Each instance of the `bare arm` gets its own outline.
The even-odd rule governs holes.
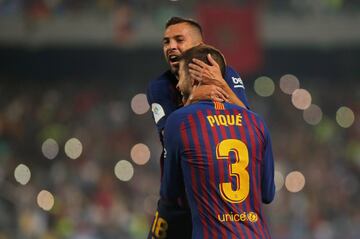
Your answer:
[[[191,77],[198,81],[203,85],[214,85],[220,87],[226,94],[229,97],[225,100],[243,107],[246,108],[244,104],[236,95],[231,89],[222,76],[219,66],[209,53],[208,58],[210,65],[207,64],[197,59],[193,59],[193,63],[189,63],[189,70]]]
[[[228,95],[221,87],[214,85],[200,85],[198,86],[193,88],[193,90],[187,102],[184,102],[185,105],[196,102],[200,100],[211,100],[219,102],[228,102],[229,100]]]

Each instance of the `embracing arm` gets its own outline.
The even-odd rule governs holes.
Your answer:
[[[223,101],[229,102],[228,97],[229,97],[227,93],[220,87],[215,85],[197,85],[199,86],[194,86],[191,94],[188,100],[183,104],[187,105],[196,102],[200,100],[213,100],[219,102],[225,102]]]
[[[221,89],[221,94],[213,89],[210,89],[213,91],[206,94],[211,95],[215,95],[212,99],[219,101],[227,101],[235,104],[242,107],[246,108],[245,104],[241,101],[229,86],[222,76],[219,66],[209,53],[208,58],[210,65],[207,64],[197,59],[193,59],[193,63],[189,63],[189,70],[191,77],[200,82],[201,82],[201,86],[208,85],[212,85],[217,87]],[[202,97],[202,95],[196,97]],[[216,100],[221,99],[223,100]],[[207,99],[209,98],[204,98]]]

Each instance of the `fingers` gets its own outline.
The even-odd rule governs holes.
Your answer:
[[[211,55],[212,54],[207,54],[207,59],[208,59],[210,64],[206,64],[206,63],[198,59],[194,58],[192,60],[194,63],[202,68],[208,68],[212,66],[214,66],[219,67],[218,63],[215,61]],[[192,64],[191,62],[189,65],[189,67],[191,63]]]
[[[218,63],[212,58],[211,54],[208,54],[207,57],[209,61],[211,64],[211,65],[216,66],[218,67]]]
[[[215,96],[211,98],[213,101],[222,102],[226,101],[222,98],[217,96]]]
[[[197,86],[195,90],[194,88],[191,94],[193,96],[192,97],[191,101],[206,100],[211,100],[219,102],[229,102],[229,97],[227,93],[220,87],[213,85],[200,85],[202,86]]]
[[[200,81],[198,82],[202,82],[202,74],[197,71],[196,71],[189,69],[190,77],[191,77],[195,80]]]
[[[189,70],[190,76],[199,81],[202,81],[204,74],[204,69],[200,66],[193,63],[190,63],[189,66]]]
[[[198,72],[202,71],[203,68],[202,67],[198,65],[193,63],[189,63],[188,67],[189,65],[189,69],[197,71],[200,71]]]
[[[210,65],[207,64],[200,60],[196,59],[197,58],[192,59],[193,62],[188,64],[189,68],[189,69],[199,72],[196,74],[198,74],[202,75],[203,79],[204,77],[208,77],[210,79],[216,79],[221,81],[222,77],[221,71],[219,66],[215,60],[214,60],[210,54],[207,55]]]
[[[189,63],[189,72],[191,76],[200,81],[201,81],[214,78],[212,72],[211,73],[211,69],[208,68],[209,66],[201,61],[197,60],[198,59],[193,59],[194,61],[194,63]],[[196,63],[195,65],[195,61],[201,63],[201,65],[200,65]]]
[[[221,102],[225,102],[224,101],[228,102],[229,98],[228,94],[222,89],[219,87],[214,86],[211,92],[211,94],[210,98],[215,101]]]
[[[194,58],[192,60],[194,63],[202,68],[209,68],[210,65],[209,65],[202,61],[198,59]]]
[[[228,99],[229,97],[229,95],[224,91],[225,90],[219,87],[217,87],[217,89],[220,95],[221,94],[223,97],[224,95],[224,98]]]

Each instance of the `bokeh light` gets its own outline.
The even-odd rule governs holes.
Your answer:
[[[293,92],[292,97],[292,103],[297,109],[304,110],[311,106],[311,102],[312,100],[311,95],[307,90],[303,89],[297,89]]]
[[[54,159],[58,154],[59,150],[59,146],[57,142],[54,139],[50,138],[46,140],[45,140],[42,145],[42,152],[45,157],[49,159]]]
[[[128,181],[132,178],[134,173],[134,169],[131,163],[125,160],[120,160],[115,166],[114,171],[117,178],[122,181]]]
[[[134,96],[131,101],[131,107],[135,114],[140,114],[138,115],[144,114],[148,111],[150,107],[148,103],[146,95],[141,93]]]
[[[313,125],[317,125],[321,121],[323,113],[320,107],[314,104],[311,104],[310,107],[303,111],[303,117],[305,121],[309,124]]]
[[[274,178],[275,185],[276,191],[277,191],[281,190],[284,184],[284,177],[282,173],[278,171],[275,171]]]
[[[305,184],[305,178],[303,174],[301,172],[297,171],[292,171],[294,172],[290,172],[286,177],[285,181],[285,185],[288,191],[291,192],[295,193],[300,191],[304,188]]]
[[[135,145],[134,145],[131,150],[131,157],[134,162],[139,165],[143,165],[147,163],[149,161],[150,157],[151,154],[148,146],[144,144],[140,143]]]
[[[53,208],[54,204],[54,196],[49,191],[43,190],[42,191],[41,190],[37,196],[37,202],[39,207],[46,211],[50,211]]]
[[[83,147],[81,141],[76,138],[72,138],[68,140],[65,145],[65,152],[68,157],[72,159],[77,159],[81,154],[83,150]]]
[[[280,82],[279,85],[281,90],[285,93],[290,95],[297,89],[299,89],[300,85],[298,78],[295,76],[290,74],[286,74],[280,78]]]
[[[272,95],[273,94],[275,89],[275,85],[272,79],[268,77],[264,76],[260,76],[262,77],[257,78],[254,83],[254,89],[257,94],[263,97],[267,97]]]
[[[336,113],[336,120],[339,125],[344,128],[348,128],[349,127],[353,124],[355,120],[355,116],[353,111],[349,108],[345,106],[343,106],[339,108]]]
[[[23,185],[26,185],[30,180],[31,176],[31,172],[29,168],[29,167],[23,164],[19,164],[15,169],[14,174],[14,176],[17,182]]]

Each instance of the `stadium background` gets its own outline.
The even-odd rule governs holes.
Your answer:
[[[147,83],[166,69],[161,50],[161,38],[164,24],[167,18],[174,15],[192,17],[204,23],[206,41],[212,43],[224,51],[230,63],[236,67],[242,76],[252,108],[265,118],[272,135],[276,166],[276,200],[266,208],[273,239],[305,239],[360,238],[360,114],[360,3],[355,0],[323,0],[303,1],[299,0],[237,1],[157,1],[144,0],[130,1],[100,0],[0,0],[0,238],[43,239],[68,238],[80,239],[145,238],[158,196],[160,146],[145,97]]]

